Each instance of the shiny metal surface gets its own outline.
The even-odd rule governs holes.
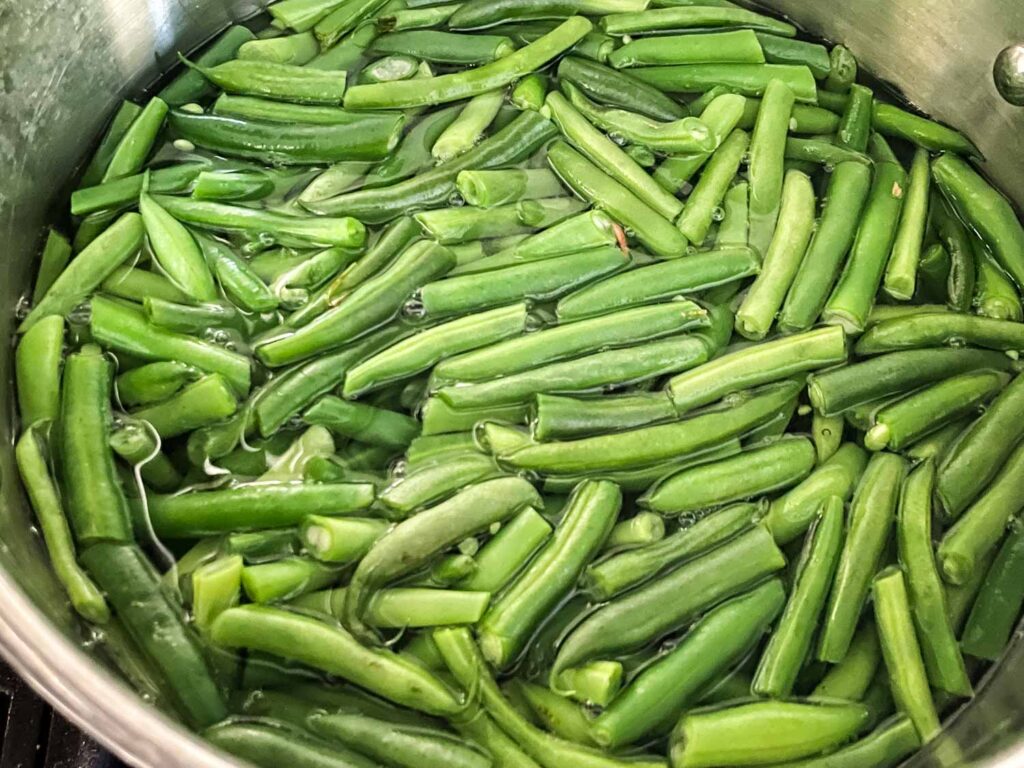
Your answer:
[[[1009,46],[1001,51],[995,62],[993,70],[993,76],[997,89],[1004,99],[1017,106],[1024,106],[1024,43]]]
[[[15,305],[29,285],[44,225],[51,220],[71,170],[82,162],[118,99],[145,86],[173,64],[175,50],[188,51],[233,20],[244,19],[260,9],[256,0],[0,0],[0,275],[0,336],[6,345],[0,357],[0,570],[0,651],[53,705],[132,764],[154,768],[227,768],[233,764],[138,699],[81,648],[80,630],[69,616],[48,568],[12,466],[12,405],[10,337]],[[867,69],[902,92],[912,104],[965,131],[993,161],[985,170],[1020,207],[1024,207],[1024,111],[1001,98],[992,76],[999,51],[1024,40],[1024,4],[1019,0],[862,0],[842,4],[810,0],[774,0],[760,4],[780,11],[815,35],[847,43]],[[955,718],[951,731],[930,750],[913,761],[914,765],[1024,766],[1024,643],[1018,642],[987,682],[978,700]]]

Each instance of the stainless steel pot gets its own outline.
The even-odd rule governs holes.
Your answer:
[[[4,277],[0,289],[0,338],[10,340],[14,309],[30,283],[43,227],[66,198],[61,187],[86,154],[117,100],[149,84],[174,64],[175,51],[191,49],[229,23],[253,15],[264,3],[251,0],[0,0],[0,255]],[[819,0],[772,0],[761,4],[786,15],[813,34],[849,45],[867,70],[893,85],[915,105],[965,131],[993,161],[986,168],[990,176],[1024,209],[1024,110],[1001,98],[993,80],[993,66],[1003,50],[1024,42],[1024,2],[1017,0],[857,0],[841,4]],[[13,465],[11,346],[9,340],[0,359],[0,437],[0,653],[59,710],[131,764],[167,768],[226,768],[235,764],[144,703],[88,652],[88,639],[67,611],[40,544]],[[1006,659],[993,671],[976,701],[957,715],[947,735],[914,761],[914,765],[1024,766],[1024,646],[1019,637]],[[1011,49],[1000,58],[1000,81],[1006,93],[1024,94],[1024,49]]]

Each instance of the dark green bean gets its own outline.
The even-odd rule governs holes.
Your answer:
[[[612,14],[602,19],[601,26],[608,33],[614,35],[631,35],[635,33],[660,31],[728,27],[748,28],[772,33],[787,37],[795,37],[796,29],[790,24],[737,7],[716,7],[712,4],[707,7],[670,7],[627,13]]]
[[[1009,642],[1024,602],[1024,591],[1021,586],[1024,569],[1024,528],[1016,521],[1010,525],[1010,532],[989,570],[971,612],[963,635],[962,644],[964,652],[974,657],[994,661],[999,658]]]
[[[655,119],[667,121],[679,119],[687,115],[687,109],[657,89],[632,77],[628,73],[620,72],[598,63],[574,56],[567,56],[560,61],[557,72],[559,79],[573,83],[601,103],[632,109]]]
[[[175,107],[200,101],[214,93],[214,88],[200,72],[186,67],[178,76],[160,91],[159,97],[170,106]],[[195,60],[200,67],[213,67],[235,58],[240,47],[247,42],[255,40],[255,35],[245,26],[238,25],[230,27],[200,55]]]

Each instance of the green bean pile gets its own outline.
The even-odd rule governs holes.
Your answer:
[[[722,2],[623,0],[281,0],[267,29],[229,28],[143,107],[127,101],[115,115],[70,199],[74,241],[51,230],[19,330],[16,365],[22,431],[15,454],[56,574],[102,649],[146,698],[230,752],[266,768],[693,768],[758,764],[871,768],[895,765],[940,733],[940,717],[973,695],[974,682],[1008,644],[1024,598],[1024,385],[1016,358],[1023,346],[1024,230],[1010,204],[970,165],[978,151],[958,132],[885,102],[861,83],[852,52],[797,39],[792,25]]]

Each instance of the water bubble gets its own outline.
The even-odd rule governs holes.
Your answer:
[[[88,302],[83,302],[70,311],[67,316],[69,323],[73,325],[89,325],[91,321],[91,304]]]
[[[749,165],[751,161],[752,157],[752,153],[748,151],[743,154],[741,161],[741,165]]]
[[[608,133],[608,137],[614,142],[620,146],[625,146],[628,142],[625,136],[616,132]]]
[[[407,317],[418,319],[426,316],[426,310],[420,297],[414,296],[405,303],[402,308],[402,314]]]
[[[726,214],[725,209],[721,206],[716,206],[712,212],[712,217],[713,221],[720,222],[724,220]]]
[[[835,163],[829,162],[824,164],[824,169],[826,173],[830,174],[835,171]]]

